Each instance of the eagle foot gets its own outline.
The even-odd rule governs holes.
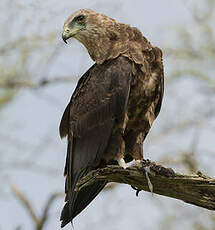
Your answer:
[[[136,195],[138,198],[139,193],[141,190],[137,188],[136,187],[131,185],[131,186],[135,191],[136,189]]]
[[[124,159],[125,158],[118,158],[116,159],[119,165],[120,166],[125,169],[130,166],[128,165],[127,165]]]
[[[129,167],[138,166],[136,167],[141,167],[142,166],[141,161],[142,160],[133,160],[132,162],[126,163],[124,159],[125,158],[118,158],[117,161],[119,165],[120,166],[124,168],[125,169]]]
[[[161,165],[154,163],[156,162],[151,162],[151,161],[147,159],[148,160],[143,159],[145,160],[142,160],[141,165],[142,163],[142,168],[144,168],[144,172],[146,169],[148,173],[154,176],[158,175],[166,177],[173,177],[175,176],[175,172],[170,168],[166,168]]]

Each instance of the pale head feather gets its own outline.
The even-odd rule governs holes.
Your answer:
[[[72,14],[66,21],[64,24],[64,31],[68,29],[71,24],[75,28],[75,32],[71,37],[75,38],[83,44],[87,49],[92,59],[99,64],[103,63],[106,60],[115,58],[121,55],[125,56],[132,60],[138,64],[144,64],[143,55],[142,51],[151,49],[151,45],[138,29],[126,24],[119,23],[115,20],[107,16],[88,9],[81,9]],[[74,22],[76,17],[83,15],[84,19],[82,24]]]

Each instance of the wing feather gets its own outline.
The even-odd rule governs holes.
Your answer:
[[[124,116],[129,94],[131,75],[131,64],[129,60],[123,57],[120,57],[116,59],[107,61],[100,65],[94,65],[80,80],[68,106],[67,107],[62,118],[60,126],[60,135],[68,137],[67,159],[65,167],[66,185],[66,203],[61,215],[62,227],[68,223],[90,203],[106,184],[106,180],[86,188],[82,191],[78,193],[74,191],[77,181],[92,168],[96,168],[99,164],[117,120],[122,118]]]

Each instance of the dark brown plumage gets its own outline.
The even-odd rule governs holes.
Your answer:
[[[127,161],[143,159],[143,142],[160,110],[163,96],[163,74],[162,53],[160,49],[151,45],[138,29],[119,23],[108,17],[90,10],[80,10],[72,15],[65,23],[64,27],[63,38],[65,42],[69,37],[74,37],[84,44],[93,60],[96,62],[81,78],[63,115],[60,126],[60,136],[68,138],[67,156],[65,169],[66,183],[65,190],[66,192],[65,205],[61,215],[62,227],[68,223],[86,207],[105,186],[106,181],[102,181],[83,189],[78,193],[74,191],[76,183],[84,175],[90,170],[100,167],[111,162],[118,161],[120,165],[125,166],[124,159]]]

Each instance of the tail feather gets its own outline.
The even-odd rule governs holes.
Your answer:
[[[70,222],[72,222],[73,218],[79,214],[98,194],[104,187],[107,182],[103,181],[97,182],[83,189],[79,192],[75,192],[75,187],[79,179],[83,176],[92,168],[96,168],[99,164],[108,142],[114,122],[113,120],[109,120],[99,127],[94,128],[89,131],[83,136],[79,138],[74,137],[68,141],[67,156],[65,169],[66,183],[66,189],[65,187],[66,195],[66,203],[62,211],[61,216],[61,227],[63,227]]]
[[[61,215],[61,219],[62,223],[61,222],[61,227],[63,227],[73,220],[72,219],[76,217],[88,204],[92,201],[105,186],[107,182],[105,181],[100,181],[102,182],[97,182],[94,184],[84,188],[77,194],[74,205],[72,215],[71,215],[70,211],[69,202],[66,203],[62,211]]]

